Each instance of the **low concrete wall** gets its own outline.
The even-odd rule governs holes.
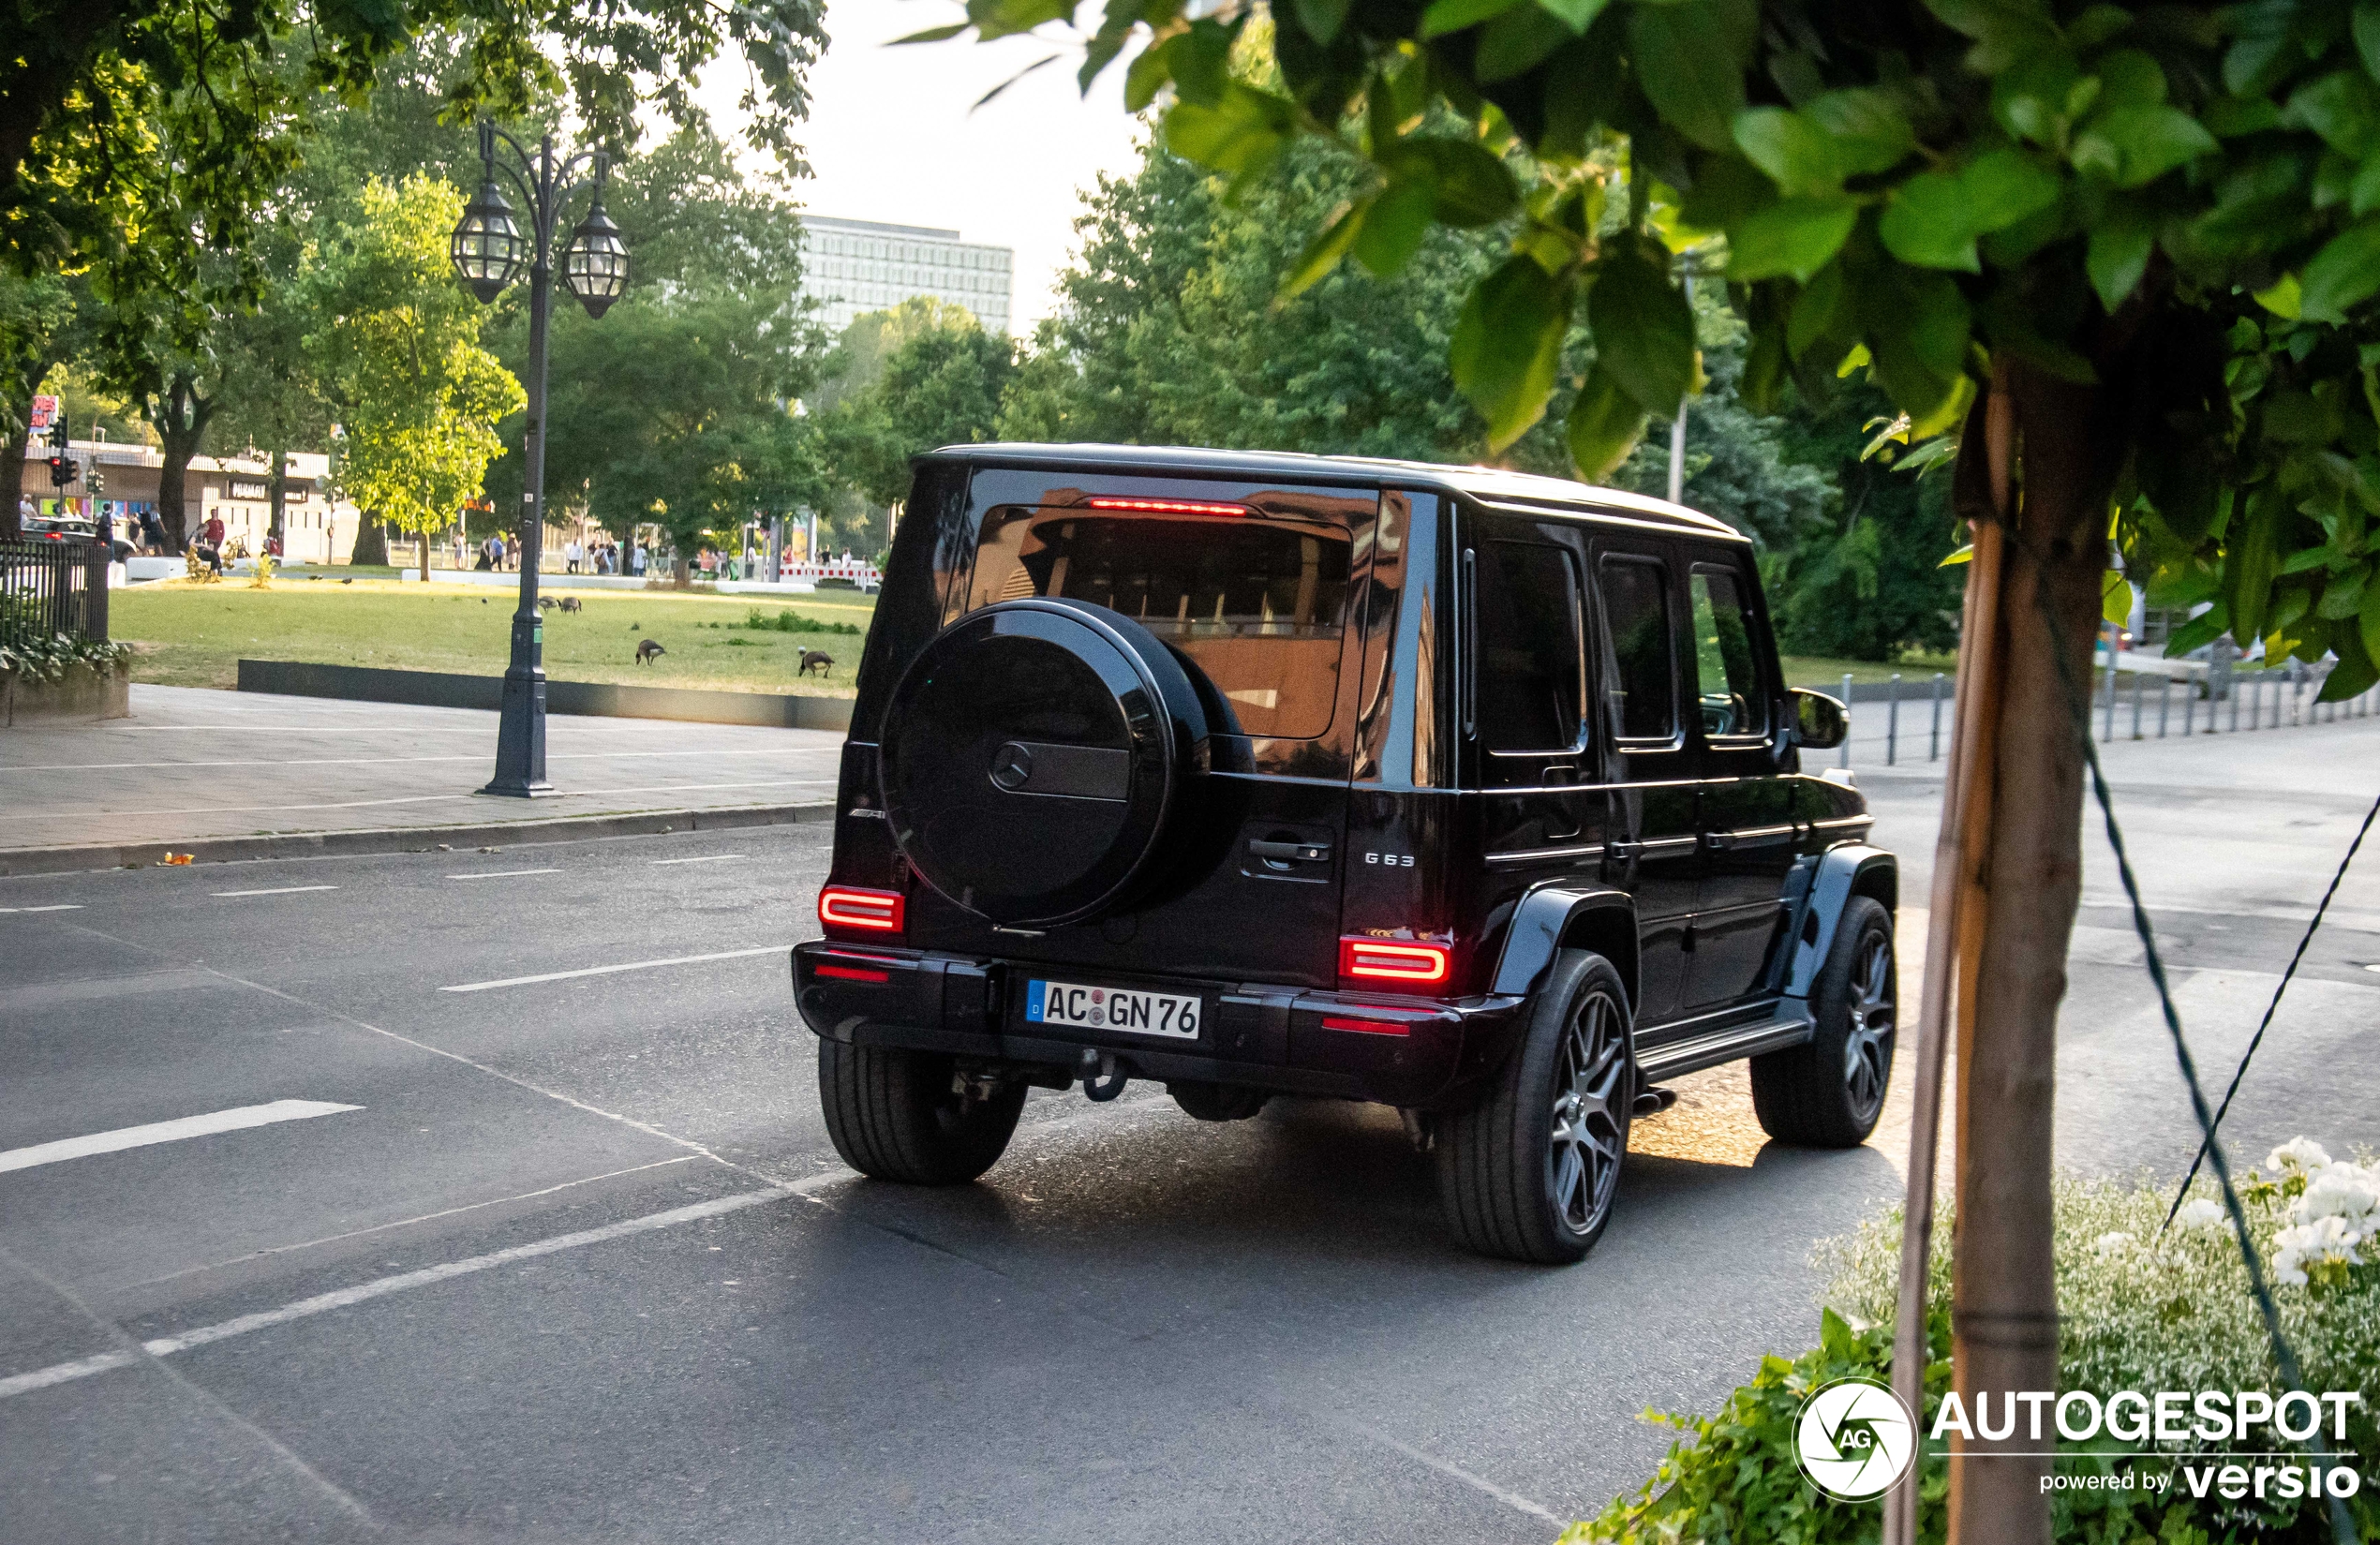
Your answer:
[[[128,677],[119,666],[100,669],[75,663],[56,681],[9,675],[0,677],[0,725],[13,726],[74,721],[94,721],[129,717]]]
[[[548,713],[743,724],[847,732],[853,705],[851,699],[548,680],[545,688]],[[238,662],[239,691],[491,710],[501,707],[502,677],[241,659]]]

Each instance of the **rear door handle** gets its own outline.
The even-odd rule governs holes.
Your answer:
[[[1328,843],[1308,843],[1251,839],[1247,845],[1250,854],[1261,858],[1295,862],[1327,862],[1331,849]]]
[[[1606,855],[1612,859],[1624,861],[1640,856],[1645,849],[1643,841],[1630,839],[1623,839],[1607,842],[1605,849]]]

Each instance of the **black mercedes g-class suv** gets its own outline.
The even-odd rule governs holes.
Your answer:
[[[1662,1107],[1661,1079],[1748,1057],[1759,1120],[1780,1141],[1835,1147],[1862,1142],[1879,1117],[1895,1047],[1894,856],[1865,843],[1871,820],[1852,786],[1801,773],[1797,750],[1840,742],[1842,705],[1783,686],[1749,542],[1723,524],[1663,501],[1504,471],[1347,458],[1148,448],[987,444],[920,457],[863,659],[840,780],[832,873],[817,902],[825,938],[793,952],[798,1010],[819,1038],[821,1096],[838,1151],[865,1175],[928,1185],[974,1180],[1000,1157],[1032,1084],[1112,1098],[1131,1077],[1161,1081],[1187,1114],[1215,1122],[1254,1116],[1272,1093],[1372,1100],[1395,1107],[1434,1156],[1447,1219],[1464,1244],[1489,1255],[1552,1263],[1584,1255],[1608,1222],[1633,1116]]]

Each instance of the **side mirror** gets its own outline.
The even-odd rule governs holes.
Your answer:
[[[1849,727],[1848,709],[1839,700],[1825,694],[1801,689],[1792,689],[1790,694],[1794,713],[1794,738],[1798,745],[1817,750],[1836,749],[1847,738]]]

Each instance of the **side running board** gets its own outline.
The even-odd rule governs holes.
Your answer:
[[[1768,1021],[1727,1027],[1651,1049],[1638,1061],[1641,1081],[1655,1083],[1723,1063],[1804,1044],[1814,1035],[1814,1021],[1802,1001],[1788,999],[1778,1004],[1778,1017]]]

